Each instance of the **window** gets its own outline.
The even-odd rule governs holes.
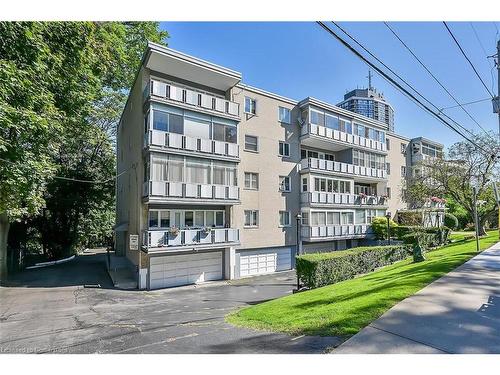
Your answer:
[[[159,211],[149,211],[149,227],[152,228],[158,227],[159,222],[158,219],[159,215]]]
[[[249,151],[258,152],[258,137],[255,136],[245,135],[245,150]]]
[[[390,173],[390,164],[388,161],[386,164],[386,169],[388,176]]]
[[[257,173],[245,172],[245,188],[247,189],[258,190],[258,175]]]
[[[288,143],[282,142],[280,140],[279,145],[279,155],[282,156],[289,157],[290,155],[290,146]]]
[[[401,176],[404,177],[406,176],[406,166],[401,166]]]
[[[366,222],[366,211],[362,209],[356,210],[355,211],[355,224],[365,224]]]
[[[194,221],[194,225],[197,227],[204,227],[205,223],[204,216],[204,211],[195,211]]]
[[[193,227],[194,225],[194,212],[192,211],[185,211],[184,214],[185,220],[184,220],[186,228],[187,227]]]
[[[213,139],[219,141],[227,142],[232,143],[237,143],[237,127],[233,126],[226,125],[215,123],[213,125]]]
[[[401,144],[401,152],[402,154],[406,153],[406,144],[402,143]]]
[[[303,192],[307,192],[308,190],[308,182],[307,178],[303,178],[302,181],[302,190]]]
[[[168,118],[169,114],[168,113],[156,110],[153,110],[153,129],[158,130],[164,131],[168,131]]]
[[[390,187],[386,187],[386,196],[389,198],[391,198],[391,189]]]
[[[305,212],[301,212],[302,220],[301,224],[307,226],[309,225],[309,213]]]
[[[244,225],[248,227],[257,227],[258,225],[258,217],[259,211],[257,210],[246,210],[244,211],[245,219]]]
[[[291,124],[291,113],[290,109],[282,107],[279,107],[279,121],[286,124]]]
[[[387,138],[386,141],[386,149],[389,150],[390,150],[390,139]]]
[[[282,227],[287,227],[291,226],[291,222],[290,213],[289,211],[280,211],[279,214],[279,226]]]
[[[245,112],[251,114],[255,115],[256,113],[256,100],[249,97],[245,97]]]
[[[196,118],[188,117],[184,117],[184,135],[189,136],[195,138],[210,139],[210,121],[203,120]]]
[[[324,115],[323,113],[312,110],[311,109],[310,116],[310,122],[313,124],[321,126],[324,126]]]
[[[341,224],[345,225],[349,224],[353,224],[353,219],[354,215],[353,212],[342,212],[341,219]]]
[[[219,161],[213,161],[213,184],[219,185],[223,185],[236,186],[237,184],[237,170],[236,166],[232,163]]]
[[[330,129],[335,130],[339,130],[339,121],[338,117],[327,114],[325,116],[325,126]]]
[[[279,179],[279,190],[283,192],[289,192],[291,191],[290,178],[291,177],[285,176],[280,176]]]

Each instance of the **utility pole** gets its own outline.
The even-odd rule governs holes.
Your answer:
[[[499,140],[500,138],[500,38],[497,42],[496,67],[497,66],[497,80],[498,86],[497,91],[496,102],[496,106],[494,103],[494,112],[498,113],[499,127]]]
[[[473,190],[473,209],[474,219],[476,238],[476,249],[478,253],[479,251],[479,225],[477,207],[477,189],[474,185]]]
[[[497,182],[495,181],[493,181],[493,186],[494,190],[495,198],[497,204],[498,212],[498,223],[499,239],[500,237],[500,195],[497,188]]]

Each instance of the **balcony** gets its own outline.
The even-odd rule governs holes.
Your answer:
[[[363,238],[370,233],[370,225],[365,224],[357,225],[350,224],[348,225],[332,225],[310,226],[302,226],[301,230],[301,234],[304,241],[322,241],[355,238]]]
[[[237,186],[185,183],[181,182],[155,181],[143,182],[143,196],[150,202],[186,201],[186,203],[212,203],[222,204],[239,203],[239,187]]]
[[[365,206],[383,206],[387,205],[387,198],[380,196],[366,196],[355,194],[324,192],[301,192],[301,204],[327,205]]]
[[[369,149],[374,151],[386,153],[386,145],[385,143],[351,134],[321,126],[309,123],[301,127],[302,144],[313,147],[320,148],[332,149],[332,142],[340,147],[333,148],[334,151],[352,147],[359,147],[365,149]]]
[[[150,146],[181,150],[188,152],[200,153],[214,157],[221,156],[225,158],[238,159],[239,157],[239,145],[234,143],[225,142],[201,138],[196,138],[180,134],[167,132],[158,130],[149,130],[144,136],[144,147],[146,148]]]
[[[239,230],[232,228],[214,228],[202,229],[198,228],[175,230],[171,229],[162,230],[144,230],[142,233],[142,242],[143,248],[147,249],[147,253],[174,250],[178,250],[179,247],[213,247],[229,245],[234,245],[239,243]]]
[[[155,80],[151,80],[147,85],[143,93],[143,97],[144,101],[151,97],[156,99],[160,99],[169,102],[182,104],[183,106],[195,108],[210,113],[228,116],[234,119],[239,119],[239,104],[222,98],[169,84]]]
[[[350,176],[357,176],[362,177],[358,180],[371,180],[375,179],[380,180],[387,178],[386,171],[382,169],[378,169],[353,165],[347,163],[314,158],[301,159],[301,171],[320,172],[329,172],[337,174],[342,174]]]

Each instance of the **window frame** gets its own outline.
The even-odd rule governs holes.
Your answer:
[[[283,210],[279,210],[279,227],[283,228],[287,227],[291,227],[291,212],[289,211]],[[288,223],[282,223],[282,214],[286,214],[287,220],[288,218]]]
[[[259,226],[259,210],[244,210],[244,228],[258,228]],[[250,213],[250,224],[247,224],[246,220],[247,216],[247,213]],[[252,223],[256,222],[255,223],[255,224]]]
[[[253,116],[257,115],[256,111],[257,107],[257,101],[256,99],[251,97],[245,96],[244,107],[244,113],[246,114],[255,115]],[[247,100],[250,100],[249,111],[247,111]],[[252,110],[253,108],[253,112]]]
[[[290,143],[285,142],[283,141],[279,141],[278,150],[278,155],[281,157],[290,157]],[[285,153],[286,149],[289,152]],[[283,151],[283,153],[280,152]]]
[[[291,109],[285,107],[279,106],[278,107],[278,121],[283,124],[291,125]],[[284,113],[288,115],[288,122],[286,119],[286,115],[284,119],[282,116],[282,109]]]
[[[279,179],[279,191],[283,193],[289,193],[292,191],[291,180],[290,176],[281,176],[280,174]],[[285,185],[285,180],[289,181],[288,182],[288,189],[283,188],[287,185]]]
[[[245,134],[244,137],[244,151],[256,153],[259,153],[259,137],[257,136],[252,135],[248,134]],[[247,146],[247,137],[255,138],[256,142],[256,150],[248,149]]]
[[[253,172],[244,172],[244,189],[247,190],[251,190],[258,191],[259,189],[259,173]],[[247,179],[247,175],[250,176],[249,181],[249,186],[246,185]],[[253,184],[251,183],[255,182],[256,187],[252,187]]]

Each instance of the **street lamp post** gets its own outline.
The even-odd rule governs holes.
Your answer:
[[[389,212],[386,213],[387,223],[387,231],[388,245],[392,244],[390,242],[390,225],[391,213]]]
[[[296,216],[297,232],[296,254],[296,259],[295,266],[297,278],[297,287],[296,291],[298,292],[300,289],[300,281],[299,276],[297,270],[297,257],[300,256],[301,252],[301,247],[302,243],[301,236],[301,224],[302,216],[299,212]]]

